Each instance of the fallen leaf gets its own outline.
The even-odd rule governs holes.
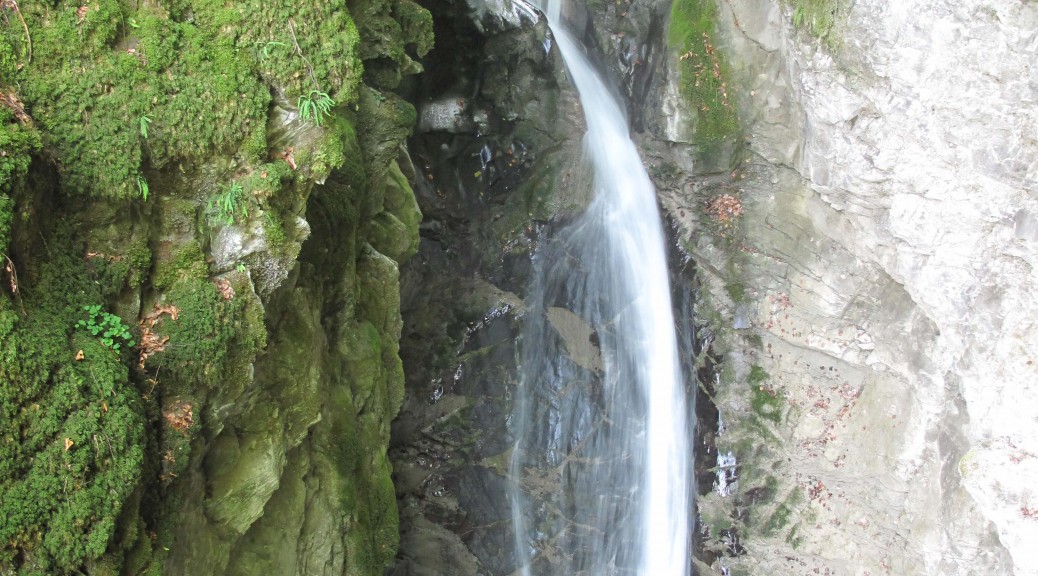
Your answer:
[[[79,350],[75,355],[75,359],[76,361],[80,361],[84,360],[85,356],[85,355],[83,350]]]
[[[233,288],[228,280],[220,278],[222,279],[216,279],[215,283],[218,290],[222,297],[225,301],[233,298],[235,294]]]
[[[74,441],[68,438],[65,438],[64,443],[65,450],[66,452],[74,445]]]

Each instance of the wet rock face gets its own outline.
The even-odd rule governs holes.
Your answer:
[[[722,559],[712,566],[749,574],[824,572],[936,574],[1035,573],[1038,561],[1030,543],[1038,536],[1033,503],[1038,496],[1028,481],[1038,467],[1032,374],[1035,245],[1029,222],[1036,200],[1038,113],[1033,61],[1038,5],[1016,2],[838,3],[836,25],[822,41],[793,25],[794,11],[770,0],[718,1],[719,45],[732,62],[746,137],[729,164],[689,169],[682,155],[690,156],[664,105],[649,122],[644,147],[667,211],[683,224],[694,257],[720,311],[715,321],[727,330],[729,368],[721,384],[722,452],[731,449],[741,468],[734,492],[720,491],[700,500],[704,519],[718,530],[738,526],[746,556]],[[739,201],[740,216],[727,222],[718,208],[724,195]]]
[[[521,3],[501,2],[493,5],[445,3],[429,6],[435,17],[437,48],[422,63],[426,71],[416,89],[419,127],[409,146],[415,160],[417,197],[424,216],[418,253],[401,273],[404,326],[401,351],[407,377],[405,403],[393,427],[391,451],[401,519],[401,548],[394,575],[507,574],[516,569],[508,474],[512,438],[508,427],[518,378],[518,345],[532,255],[542,223],[565,216],[583,205],[588,193],[564,186],[579,159],[580,112],[540,15]]]
[[[1037,562],[1025,543],[1036,536],[1034,489],[1025,483],[1038,465],[1030,358],[1035,224],[1035,124],[1033,50],[1038,8],[1033,3],[833,2],[838,18],[823,41],[794,26],[795,12],[776,0],[717,1],[718,48],[728,55],[745,136],[705,156],[689,130],[691,105],[678,89],[675,53],[660,49],[660,6],[636,2],[572,8],[567,16],[633,102],[631,118],[666,211],[676,222],[708,293],[697,312],[712,324],[726,362],[718,383],[716,475],[699,475],[704,546],[696,565],[701,574],[844,573],[1034,573]],[[496,7],[434,6],[442,54],[427,60],[419,112],[423,131],[412,141],[424,220],[419,256],[402,274],[408,390],[393,449],[403,534],[397,574],[499,574],[514,569],[504,488],[510,438],[506,422],[517,377],[514,345],[538,222],[563,214],[571,198],[548,193],[565,181],[574,142],[564,127],[580,125],[572,96],[558,89],[564,75],[544,48],[543,24],[507,2]],[[563,339],[580,335],[558,311],[555,325]],[[594,372],[594,355],[576,352],[576,367]]]

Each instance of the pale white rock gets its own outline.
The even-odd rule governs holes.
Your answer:
[[[737,561],[756,574],[807,573],[816,566],[841,574],[1038,574],[1038,393],[1038,43],[1038,3],[1018,0],[857,0],[837,27],[840,43],[835,53],[791,24],[791,13],[775,0],[728,0],[719,3],[722,40],[739,78],[755,162],[743,187],[745,241],[757,251],[739,274],[762,295],[788,294],[788,306],[758,298],[754,323],[769,351],[755,357],[783,388],[792,407],[780,430],[788,439],[784,479],[805,492],[804,477],[823,483],[834,494],[827,507],[810,498],[796,520],[798,548],[777,537],[748,538],[748,557]],[[723,288],[731,274],[727,255],[705,240],[693,247],[708,289],[724,301]],[[662,191],[664,207],[673,212],[688,204],[680,192]],[[861,393],[851,401],[838,394],[844,382]],[[726,419],[733,428],[742,405],[731,404]]]

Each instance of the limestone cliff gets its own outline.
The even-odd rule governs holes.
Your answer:
[[[656,124],[645,148],[657,171],[664,206],[679,225],[719,314],[714,320],[722,335],[715,348],[728,360],[717,390],[721,421],[717,482],[700,506],[721,557],[706,573],[919,574],[1038,574],[1036,499],[1032,479],[1038,468],[1038,411],[1035,407],[1034,213],[1038,172],[1038,86],[1034,63],[1038,8],[1033,2],[777,2],[765,0],[726,0],[715,4],[717,31],[712,40],[730,67],[729,87],[745,131],[724,164],[698,164],[695,176],[672,176],[697,147],[694,109],[681,101],[679,79],[673,74],[656,89]],[[672,49],[671,71],[683,54]]]

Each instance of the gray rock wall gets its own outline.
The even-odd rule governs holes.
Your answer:
[[[700,502],[708,524],[739,527],[746,555],[717,562],[741,573],[928,574],[1038,574],[1038,495],[1031,480],[1038,471],[1038,406],[1035,402],[1035,277],[1038,162],[1038,4],[1018,1],[858,1],[837,11],[836,24],[824,42],[793,25],[794,10],[773,0],[718,1],[719,43],[730,59],[746,135],[728,170],[710,175],[659,177],[661,200],[680,224],[716,307],[729,364],[718,389],[723,429],[718,443],[740,461],[737,491],[717,490]],[[651,166],[682,165],[687,118],[672,75],[657,91],[655,132],[644,147]],[[708,213],[712,201],[725,193],[737,199],[743,213],[731,223]]]

